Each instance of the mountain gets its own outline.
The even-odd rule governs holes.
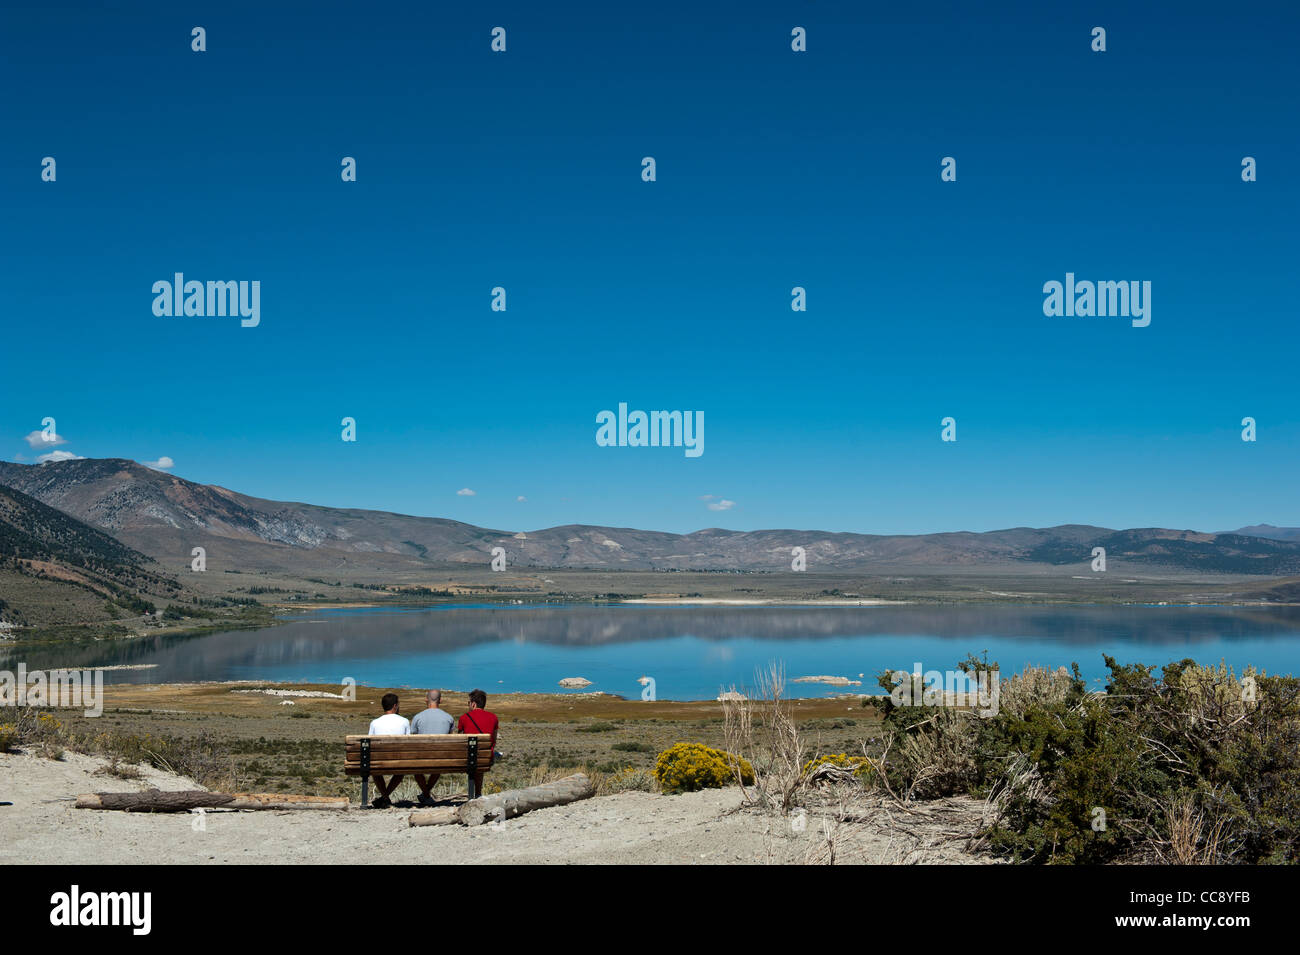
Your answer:
[[[141,612],[154,606],[148,597],[169,598],[179,595],[178,582],[157,572],[155,561],[103,532],[12,488],[0,486],[0,619],[8,623],[24,623],[32,619],[70,623]]]
[[[1294,527],[1279,527],[1268,524],[1260,524],[1238,529],[1228,533],[1284,541],[1300,541],[1300,528]]]
[[[249,571],[375,575],[436,566],[488,566],[493,546],[506,547],[510,566],[545,568],[789,571],[793,546],[806,548],[808,568],[824,571],[891,572],[898,570],[1025,569],[1073,565],[1087,573],[1093,547],[1104,547],[1112,570],[1131,565],[1208,573],[1300,575],[1300,541],[1279,540],[1237,532],[1224,534],[1154,528],[1118,530],[1084,525],[916,535],[877,535],[800,530],[734,531],[712,528],[684,535],[624,528],[572,525],[522,532],[484,528],[450,520],[259,499],[216,486],[198,484],[121,459],[83,459],[37,465],[0,464],[0,482],[104,531],[133,548],[158,559],[170,571],[188,570],[192,547],[205,547],[211,570],[223,566]]]

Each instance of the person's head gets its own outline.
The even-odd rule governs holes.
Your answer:
[[[397,694],[391,692],[385,694],[381,700],[381,705],[385,713],[397,713],[399,705],[399,698]]]
[[[469,705],[471,709],[482,709],[486,707],[487,697],[485,692],[480,689],[473,689],[469,695]]]
[[[426,696],[427,706],[430,708],[436,708],[439,706],[441,699],[441,691],[437,689],[434,689],[427,691]]]

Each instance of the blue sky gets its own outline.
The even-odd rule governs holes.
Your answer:
[[[1294,490],[1300,444],[1295,364],[1297,26],[1294,4],[933,4],[902,10],[858,3],[794,0],[782,4],[391,4],[379,15],[352,4],[9,4],[0,16],[3,350],[0,360],[0,456],[34,458],[23,437],[52,415],[69,454],[174,460],[174,474],[264,497],[447,517],[513,530],[576,522],[665,529],[790,527],[896,533],[1067,523],[1224,529],[1261,521],[1300,525]],[[692,460],[675,448],[597,448],[595,415],[623,401],[643,410],[703,410],[706,453]],[[1043,284],[1069,272],[1082,279],[1151,281],[1152,322],[1043,316]],[[261,281],[261,322],[153,315],[151,285],[180,271],[189,279]],[[1258,159],[1258,182],[1241,182],[1241,157]],[[957,158],[957,182],[940,182],[941,157]],[[1258,419],[1259,441],[1240,441],[1242,417]],[[790,51],[792,27],[807,28],[808,52]],[[357,182],[340,181],[341,157],[357,158]],[[940,442],[942,417],[957,418],[958,441]],[[790,311],[794,285],[807,288],[808,312]],[[507,52],[489,50],[492,27],[507,28]],[[641,157],[656,157],[657,182],[641,181]],[[190,51],[194,25],[207,28],[207,52]],[[1090,50],[1092,27],[1107,28],[1107,52]],[[40,181],[43,156],[56,157],[57,182]],[[358,441],[340,440],[342,417],[357,419]],[[507,312],[489,310],[494,286],[507,289]]]

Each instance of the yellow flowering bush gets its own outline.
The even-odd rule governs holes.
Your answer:
[[[706,788],[720,788],[736,781],[732,766],[738,762],[740,779],[745,784],[752,784],[754,780],[753,767],[746,759],[734,757],[727,753],[698,743],[678,743],[658,755],[654,772],[661,789],[666,792],[697,791]]]
[[[843,753],[822,755],[806,763],[803,768],[804,777],[813,782],[823,779],[851,775],[858,780],[866,780],[874,770],[873,764],[865,756],[853,756]]]

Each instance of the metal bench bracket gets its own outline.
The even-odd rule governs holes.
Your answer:
[[[371,741],[368,736],[360,740],[360,761],[361,765],[362,787],[361,804],[363,808],[369,804],[368,795],[368,787],[370,776],[370,766],[371,760],[370,745]]]
[[[478,753],[478,743],[477,736],[472,735],[467,738],[468,747],[467,752],[468,786],[468,792],[471,799],[476,798],[478,794],[476,788]]]

